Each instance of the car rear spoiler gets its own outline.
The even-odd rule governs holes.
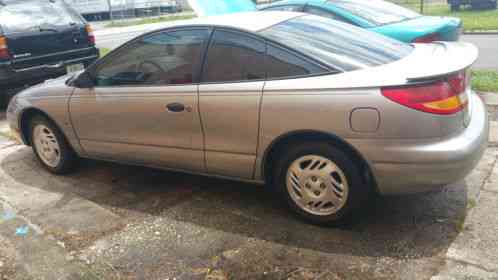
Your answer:
[[[424,60],[420,59],[417,63],[421,66],[407,71],[407,80],[410,82],[418,82],[427,80],[436,79],[470,68],[478,58],[479,52],[477,47],[469,43],[459,42],[454,42],[450,43],[446,42],[432,42],[433,48],[425,48],[428,46],[424,44],[419,46],[424,47]],[[413,59],[417,59],[418,55],[414,55]],[[415,44],[417,50],[417,44]]]

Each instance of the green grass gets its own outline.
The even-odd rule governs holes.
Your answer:
[[[473,88],[478,91],[487,92],[497,92],[498,94],[498,72],[496,71],[484,70],[474,70],[473,72],[472,85]]]
[[[473,11],[471,10],[463,10],[456,12],[451,12],[449,6],[450,5],[438,4],[436,5],[427,5],[424,14],[429,15],[448,16],[457,17],[462,19],[465,31],[477,31],[498,30],[498,9],[492,10]]]
[[[115,21],[106,25],[106,27],[124,27],[128,26],[141,25],[154,23],[172,21],[190,19],[195,17],[195,15],[193,14],[184,14],[182,15],[178,15],[164,16],[137,20],[121,21]]]
[[[100,57],[103,57],[108,54],[111,50],[107,48],[101,48],[99,49],[100,53]]]
[[[2,131],[0,131],[0,137],[1,137],[14,141],[16,141],[16,139],[10,130],[6,132]]]
[[[437,3],[433,4],[425,4],[423,13],[424,15],[457,17],[463,20],[464,31],[483,31],[498,30],[498,9],[494,10],[487,10],[475,11],[467,9],[463,9],[457,12],[452,12],[446,3]],[[420,12],[420,1],[413,1],[409,2],[405,0],[396,1],[392,0],[391,1],[411,9],[417,12]]]

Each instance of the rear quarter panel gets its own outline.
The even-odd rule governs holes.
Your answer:
[[[319,77],[274,81],[268,81],[265,85],[261,110],[260,138],[257,154],[256,179],[261,179],[261,170],[265,154],[279,137],[301,131],[315,131],[334,135],[353,146],[357,139],[366,139],[392,141],[397,141],[401,139],[428,139],[441,137],[449,125],[463,130],[463,122],[430,114],[420,112],[400,105],[389,100],[382,95],[379,87],[339,88],[333,88],[334,84],[355,84],[352,80],[345,80],[349,75],[338,74]],[[358,108],[374,108],[378,110],[380,115],[380,122],[377,130],[373,132],[357,132],[352,129],[350,123],[351,112]],[[358,150],[368,162],[369,156],[367,151]]]

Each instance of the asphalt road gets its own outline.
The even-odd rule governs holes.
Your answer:
[[[487,69],[494,70],[498,71],[498,34],[494,35],[464,35],[461,40],[472,43],[478,47],[480,52],[480,55],[478,60],[474,66],[474,68],[479,69]]]
[[[121,28],[107,29],[103,29],[96,31],[97,47],[113,49],[133,38],[142,34],[159,28],[166,27],[171,23],[162,23],[140,26],[136,26]],[[489,69],[498,71],[498,35],[463,35],[461,40],[475,44],[480,49],[480,56],[474,67],[477,69]]]

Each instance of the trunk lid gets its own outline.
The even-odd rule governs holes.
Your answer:
[[[372,30],[394,38],[401,39],[407,42],[411,42],[420,37],[426,36],[430,34],[437,33],[440,40],[449,41],[458,41],[461,32],[462,24],[462,19],[451,17],[425,16],[421,16],[412,19],[384,25],[372,28]]]
[[[27,33],[12,34],[7,36],[9,50],[12,56],[12,65],[16,70],[24,69],[41,65],[47,65],[56,64],[69,58],[74,50],[90,47],[85,28],[80,26],[70,26],[66,27],[53,27]]]
[[[455,75],[465,73],[465,89],[461,91],[459,97],[462,102],[467,102],[467,104],[460,112],[446,116],[440,118],[441,123],[442,135],[447,135],[453,133],[460,128],[465,127],[469,124],[471,117],[470,113],[472,104],[470,96],[471,92],[471,73],[470,69],[472,65],[478,58],[478,49],[473,45],[469,43],[457,42],[437,42],[430,44],[416,44],[413,53],[401,60],[386,66],[390,71],[402,73],[408,84],[429,83],[436,80],[444,80],[446,81]]]
[[[452,77],[459,73],[466,72],[467,78],[465,89],[460,92],[462,93],[458,98],[463,102],[468,102],[466,106],[460,111],[456,113],[447,115],[434,115],[434,117],[440,124],[442,137],[455,133],[468,125],[472,116],[470,115],[472,105],[470,96],[471,92],[470,75],[470,71],[472,64],[478,59],[478,49],[473,45],[469,43],[457,42],[438,42],[430,44],[414,44],[414,48],[410,54],[398,61],[380,66],[363,69],[361,75],[355,74],[356,71],[344,73],[340,79],[336,84],[344,85],[351,84],[351,80],[355,81],[356,86],[360,88],[365,87],[394,88],[413,87],[435,83],[438,81],[447,81]],[[420,112],[424,114],[428,113]]]

